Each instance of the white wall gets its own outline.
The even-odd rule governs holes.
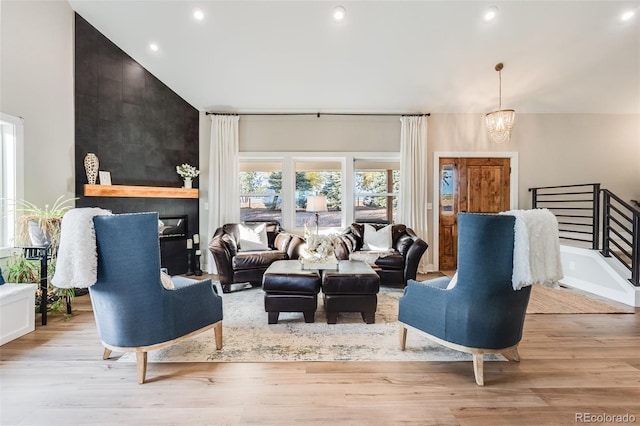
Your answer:
[[[516,122],[511,142],[499,145],[490,143],[486,134],[483,114],[432,114],[428,123],[428,180],[433,178],[433,152],[505,152],[517,152],[519,159],[518,208],[531,208],[529,187],[540,186],[591,183],[602,183],[602,187],[612,190],[626,200],[640,199],[640,115],[550,114],[516,114]],[[240,150],[249,152],[298,151],[399,151],[400,123],[398,117],[339,117],[257,116],[240,116]],[[201,165],[202,169],[209,160],[210,118],[201,113]],[[428,182],[428,202],[433,202],[433,184]],[[201,189],[208,178],[203,170]],[[432,246],[433,233],[431,229],[427,241]],[[428,224],[432,227],[433,219],[429,213]],[[428,263],[434,263],[428,250]],[[207,223],[201,223],[201,229],[207,229]],[[206,220],[206,214],[201,214],[201,221]]]
[[[511,142],[503,144],[491,144],[486,136],[483,114],[434,114],[429,121],[429,140],[428,153],[430,167],[434,151],[465,151],[496,152],[511,151],[519,153],[519,208],[531,208],[529,187],[590,183],[602,183],[602,187],[609,189],[627,201],[640,198],[640,115],[553,114],[516,114],[516,121]],[[430,201],[433,195],[429,193]]]
[[[24,155],[25,159],[24,178],[24,199],[41,206],[52,203],[61,195],[74,196],[74,145],[73,28],[74,14],[67,1],[24,1],[2,0],[0,7],[1,66],[0,71],[0,110],[5,113],[24,118]]]
[[[375,117],[371,116],[339,116],[321,115],[319,118],[315,116],[241,116],[239,121],[240,151],[250,152],[271,151],[269,152],[288,151],[307,152],[311,151],[322,152],[358,151],[379,152],[398,152],[400,148],[400,120],[398,116]]]

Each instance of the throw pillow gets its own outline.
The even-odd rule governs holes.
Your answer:
[[[174,290],[175,286],[172,280],[170,275],[169,275],[163,271],[161,271],[161,282],[164,288],[168,290]]]
[[[448,285],[446,289],[449,290],[455,287],[458,277],[458,272],[456,271],[454,275]]]
[[[263,224],[249,225],[239,224],[240,237],[238,247],[239,252],[247,251],[261,251],[268,250],[268,239],[266,229],[266,223],[261,223]]]
[[[378,230],[376,230],[371,224],[364,224],[364,235],[363,250],[387,251],[392,248],[392,235],[391,233],[392,225],[388,225]]]

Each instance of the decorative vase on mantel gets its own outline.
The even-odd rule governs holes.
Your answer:
[[[97,156],[93,153],[87,153],[84,159],[84,165],[87,177],[88,183],[92,185],[96,184],[97,177],[99,168],[99,161]]]
[[[192,188],[192,178],[184,178],[184,188]]]

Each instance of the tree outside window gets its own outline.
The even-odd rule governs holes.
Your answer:
[[[356,222],[373,222],[394,223],[396,217],[398,197],[400,182],[399,162],[388,162],[355,160],[355,208],[354,215]]]
[[[308,196],[313,195],[324,195],[327,200],[327,205],[328,211],[319,213],[319,227],[337,227],[342,226],[342,173],[341,163],[337,162],[332,162],[321,161],[317,162],[296,162],[296,227],[302,227],[306,225],[311,228],[315,227],[315,214],[310,212],[306,212],[306,202]]]
[[[282,164],[278,162],[241,162],[239,179],[240,183],[240,209],[242,221],[275,221],[282,222],[282,198],[281,194],[282,188]]]

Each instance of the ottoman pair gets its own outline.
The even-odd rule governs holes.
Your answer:
[[[338,270],[326,270],[322,271],[310,270],[302,270],[299,261],[293,260],[276,261],[268,268],[263,277],[263,289],[265,293],[265,310],[268,314],[268,324],[277,324],[279,312],[302,312],[306,323],[314,322],[315,312],[317,308],[317,296],[322,286],[325,309],[328,324],[336,324],[338,312],[360,312],[364,321],[368,324],[374,323],[377,304],[377,294],[379,290],[379,277],[366,263],[355,261],[339,261]]]

